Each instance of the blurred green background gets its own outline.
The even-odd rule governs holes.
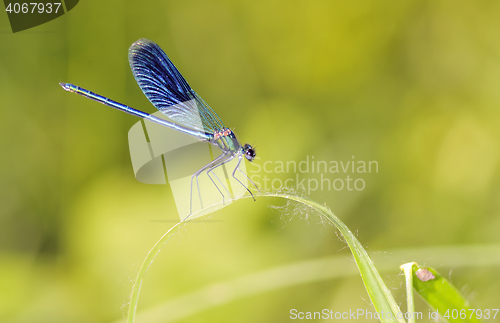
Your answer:
[[[442,270],[467,296],[474,308],[499,308],[498,253],[471,252],[464,248],[500,245],[500,7],[499,1],[467,2],[435,1],[376,2],[306,1],[81,1],[72,11],[56,20],[12,35],[6,14],[0,15],[0,152],[0,322],[111,322],[122,320],[138,268],[150,248],[178,218],[169,186],[141,184],[134,179],[128,148],[127,131],[138,119],[62,90],[58,82],[71,82],[148,113],[155,111],[135,83],[127,61],[127,48],[139,38],[149,38],[161,46],[191,85],[238,135],[242,142],[256,143],[260,166],[266,161],[303,161],[306,157],[329,161],[378,161],[379,173],[349,175],[364,178],[365,190],[315,190],[308,196],[315,201],[327,204],[358,236],[370,253],[378,257],[375,265],[396,264],[381,273],[404,310],[405,298],[398,265],[411,260]],[[324,225],[316,216],[270,209],[285,202],[261,197],[255,202],[245,198],[217,212],[208,221],[186,225],[157,257],[143,284],[138,314],[173,300],[182,303],[182,296],[210,285],[211,308],[183,318],[178,322],[287,322],[291,308],[303,311],[371,309],[369,299],[351,261],[350,253],[331,225]],[[333,256],[339,259],[337,271],[345,269],[345,276],[289,286],[236,300],[222,283],[269,269]],[[190,309],[189,304],[174,306],[171,313],[159,315],[160,323]],[[457,248],[458,252],[438,257],[432,250],[445,247]],[[271,178],[296,178],[296,174],[270,174]],[[427,307],[419,302],[416,309],[427,314]],[[487,263],[468,261],[473,254]],[[320,178],[317,174],[300,174],[305,178]],[[333,179],[347,174],[325,174]],[[414,255],[421,247],[426,252]]]

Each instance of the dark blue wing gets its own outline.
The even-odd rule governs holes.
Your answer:
[[[192,89],[160,47],[150,40],[145,39],[141,39],[132,44],[129,50],[129,62],[134,76],[140,88],[153,105],[167,117],[180,124],[200,131],[212,133],[224,128],[223,123],[217,115]]]

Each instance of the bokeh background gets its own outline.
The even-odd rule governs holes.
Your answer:
[[[328,161],[378,161],[378,174],[325,174],[330,178],[362,178],[366,184],[365,190],[315,190],[307,196],[328,206],[350,227],[375,258],[384,278],[405,310],[404,288],[398,265],[410,260],[439,269],[463,291],[476,309],[500,307],[499,253],[500,233],[500,5],[499,1],[465,2],[437,1],[372,2],[312,1],[209,1],[189,0],[185,1],[82,1],[65,16],[29,30],[12,34],[6,14],[0,14],[0,322],[116,322],[123,319],[133,281],[148,250],[178,219],[169,186],[141,184],[134,179],[128,148],[127,131],[138,119],[62,90],[57,83],[68,81],[149,113],[155,111],[135,83],[127,61],[127,48],[139,38],[150,38],[161,46],[195,90],[208,102],[244,142],[256,143],[260,166],[266,161],[303,161],[308,157]],[[245,198],[223,209],[204,221],[185,226],[158,255],[143,284],[138,314],[170,305],[168,311],[152,313],[141,322],[167,322],[178,316],[178,322],[287,322],[291,308],[303,311],[371,309],[370,302],[345,243],[315,215],[274,208],[285,206],[279,199],[260,198],[255,202]],[[273,269],[284,279],[283,287],[239,298],[225,283]],[[298,283],[287,282],[284,267],[334,257],[331,270],[344,274]],[[197,311],[198,302],[184,296],[206,288],[207,310]],[[296,173],[271,173],[270,178],[296,179]],[[428,308],[420,301],[416,309],[427,314]],[[304,178],[320,178],[318,173],[300,175]],[[270,282],[256,280],[263,287]]]

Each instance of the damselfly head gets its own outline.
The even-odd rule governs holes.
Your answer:
[[[254,149],[253,149],[251,145],[247,144],[246,143],[243,147],[243,152],[245,156],[245,158],[251,162],[253,161],[256,155],[256,153]]]

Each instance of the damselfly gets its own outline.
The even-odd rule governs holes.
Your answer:
[[[140,39],[129,48],[129,62],[136,81],[143,92],[152,104],[170,120],[165,120],[122,104],[69,83],[59,83],[65,90],[78,94],[127,113],[166,126],[195,137],[200,140],[207,142],[221,149],[222,153],[217,157],[194,173],[191,178],[190,191],[190,214],[192,213],[193,195],[193,180],[196,182],[201,208],[203,206],[198,178],[204,171],[222,196],[224,203],[224,194],[211,176],[214,176],[229,195],[228,190],[213,171],[237,157],[238,159],[236,166],[232,172],[232,177],[238,181],[251,195],[255,199],[250,189],[234,175],[239,171],[258,189],[254,182],[239,168],[243,157],[252,162],[256,155],[255,149],[249,144],[241,145],[233,132],[225,126],[218,116],[210,107],[189,85],[161,48],[152,41],[145,39]]]

